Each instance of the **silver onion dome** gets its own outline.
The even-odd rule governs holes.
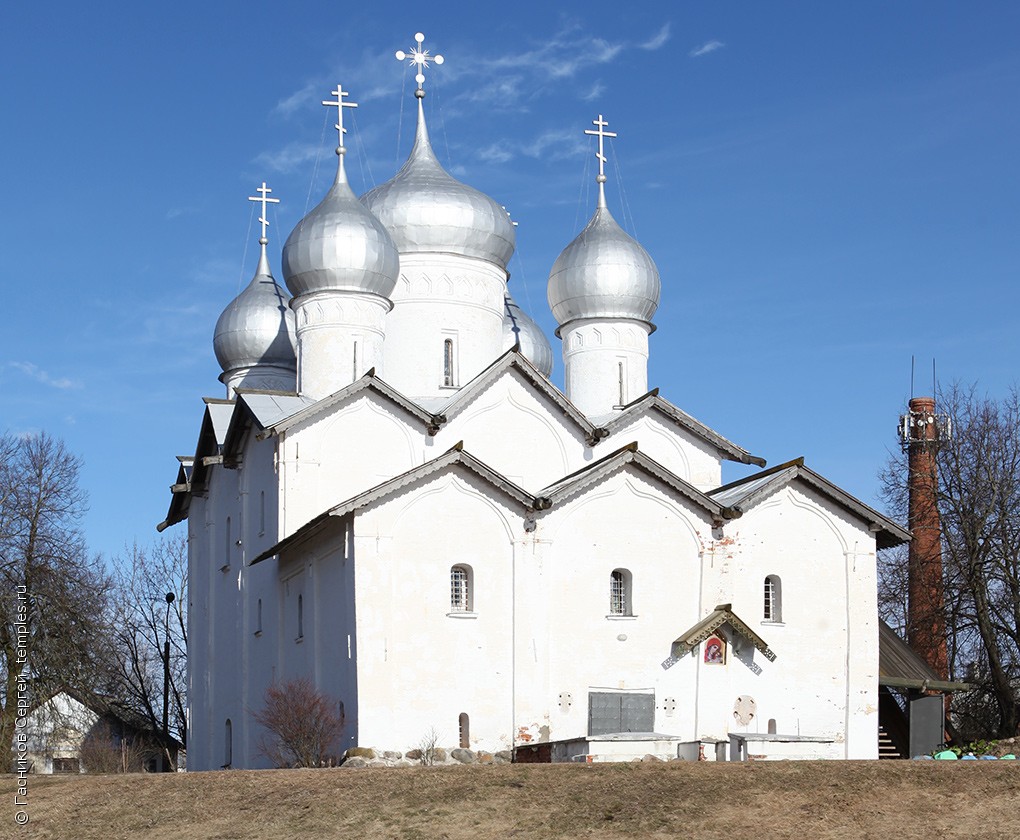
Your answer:
[[[576,319],[589,318],[624,318],[650,322],[659,304],[661,287],[659,273],[653,260],[639,243],[621,229],[601,199],[598,208],[587,226],[563,251],[555,262],[550,273],[547,291],[549,305],[560,326]]]
[[[263,246],[255,276],[248,286],[229,304],[220,316],[215,327],[213,344],[216,357],[224,373],[240,368],[267,365],[296,370],[295,333],[294,315],[289,306],[289,297],[272,276]]]
[[[503,327],[503,346],[505,351],[517,346],[523,356],[548,378],[551,374],[553,365],[553,352],[549,341],[536,322],[523,312],[508,292],[505,296],[505,305]]]
[[[341,154],[336,181],[321,202],[299,222],[288,238],[283,249],[283,273],[286,284],[295,297],[317,291],[347,291],[373,293],[388,298],[394,289],[399,271],[399,255],[390,234],[382,224],[355,196],[346,179]]]
[[[409,158],[394,178],[362,196],[362,202],[389,230],[401,254],[419,252],[433,252],[459,254],[483,259],[505,269],[515,247],[514,228],[505,210],[495,201],[479,191],[456,180],[442,168],[430,144],[422,104],[419,96],[416,139]]]

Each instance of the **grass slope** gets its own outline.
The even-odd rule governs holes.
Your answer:
[[[929,836],[979,838],[1020,836],[1020,762],[802,762],[727,764],[678,762],[669,764],[539,765],[342,770],[240,771],[162,775],[29,777],[29,824],[21,829],[13,821],[15,777],[0,777],[5,806],[0,838],[116,838],[171,837],[180,840],[226,840],[230,838],[445,838],[702,838],[877,838]]]

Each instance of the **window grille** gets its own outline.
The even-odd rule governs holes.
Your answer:
[[[764,594],[763,617],[765,621],[776,622],[781,622],[781,586],[780,579],[774,575],[770,575],[765,578],[764,583]]]
[[[444,339],[443,359],[444,373],[443,382],[444,386],[455,386],[453,339]]]
[[[470,748],[470,740],[469,717],[467,713],[461,713],[458,720],[459,744],[460,748]]]
[[[612,571],[610,583],[610,614],[615,615],[628,615],[630,606],[629,603],[629,598],[627,574],[624,570],[619,569]]]
[[[450,606],[451,612],[465,612],[470,611],[470,581],[468,569],[463,566],[453,566],[450,573],[451,579],[451,597]]]

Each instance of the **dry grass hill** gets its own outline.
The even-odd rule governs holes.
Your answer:
[[[157,837],[178,840],[245,838],[419,838],[426,840],[477,838],[797,838],[908,838],[912,837],[1003,838],[1020,836],[1020,762],[807,762],[728,764],[674,762],[667,764],[462,766],[403,769],[240,771],[162,775],[29,777],[29,822],[23,829],[14,823],[15,777],[0,777],[5,805],[0,838],[73,838],[77,840]]]

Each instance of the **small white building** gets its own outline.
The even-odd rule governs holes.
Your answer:
[[[344,172],[342,89],[336,91],[341,140],[336,184],[290,235],[282,253],[286,292],[273,277],[264,249],[253,283],[222,313],[214,340],[227,395],[206,401],[195,457],[182,458],[165,527],[187,519],[190,545],[189,768],[265,767],[251,710],[260,708],[268,684],[303,677],[344,704],[348,723],[343,744],[408,751],[434,730],[441,744],[493,751],[547,745],[546,758],[690,752],[720,742],[707,756],[750,756],[876,758],[878,737],[878,636],[875,549],[908,540],[909,533],[795,460],[722,486],[722,461],[766,464],[648,388],[647,361],[661,279],[651,256],[612,219],[600,176],[595,215],[551,267],[548,296],[563,348],[565,392],[552,385],[550,342],[509,297],[507,263],[514,250],[515,230],[500,204],[445,173],[431,149],[422,106],[424,66],[418,64],[418,135],[409,159],[395,177],[358,200]],[[606,122],[595,122],[601,172]]]

